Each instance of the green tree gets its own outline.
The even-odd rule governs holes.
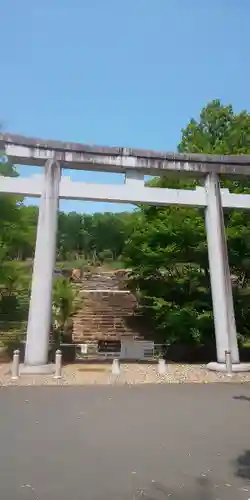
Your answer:
[[[78,293],[73,287],[71,283],[67,279],[63,278],[59,278],[54,281],[53,292],[52,311],[53,319],[52,317],[54,334],[55,339],[58,344],[63,341],[72,342],[72,331],[73,327],[72,318],[73,315],[77,310],[79,306],[79,301],[77,301],[77,297]]]
[[[23,247],[28,244],[30,234],[29,229],[24,218],[22,198],[6,194],[0,194],[0,216],[1,220],[0,229],[0,309],[1,319],[8,319],[11,314],[11,319],[22,316],[19,300],[20,273],[16,265],[11,261],[22,256]],[[6,158],[0,154],[0,176],[16,177],[18,175],[16,169],[8,162],[2,161]],[[22,305],[26,308],[27,301],[23,300]]]
[[[22,208],[23,210],[22,198],[6,194],[1,194],[0,199],[0,216],[1,220],[0,231],[0,255],[1,263],[10,258],[16,258],[21,250],[24,243],[28,238],[26,222],[23,217]],[[0,164],[0,175],[3,176],[15,177],[18,175],[16,169],[10,163],[1,161]],[[4,157],[0,155],[0,159]]]
[[[95,213],[91,215],[72,212],[68,214],[60,212],[59,216],[58,239],[58,255],[62,260],[69,259],[74,259],[80,257],[94,261],[98,260],[100,255],[102,260],[104,255],[112,256],[112,259],[117,259],[121,254],[126,240],[132,227],[128,224],[130,214],[123,213],[119,214],[107,213]]]
[[[127,243],[125,251],[127,263],[132,270],[132,285],[137,289],[142,310],[151,322],[158,338],[171,342],[197,343],[207,343],[213,339],[213,325],[206,238],[204,226],[204,215],[202,210],[177,207],[162,208],[141,206],[136,225]],[[210,154],[244,154],[250,152],[250,116],[245,110],[238,114],[234,113],[232,106],[223,106],[218,99],[208,104],[201,112],[199,120],[192,119],[186,128],[182,130],[182,138],[178,148],[179,152],[198,152]],[[236,276],[234,291],[237,327],[239,332],[245,336],[249,335],[250,316],[249,305],[249,289],[250,239],[249,215],[243,212],[232,211],[225,214],[231,270]],[[161,178],[150,183],[162,187],[192,188],[198,183],[194,180]],[[233,191],[249,192],[249,180],[245,179],[228,181],[223,179],[223,185]]]

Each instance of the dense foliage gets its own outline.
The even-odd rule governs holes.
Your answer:
[[[57,261],[71,261],[79,259],[87,260],[94,263],[101,262],[104,260],[116,260],[121,256],[124,246],[126,240],[131,231],[133,214],[127,213],[114,214],[110,213],[81,214],[74,212],[69,213],[59,212],[57,247]],[[38,207],[32,206],[17,205],[13,197],[5,196],[7,206],[0,205],[0,214],[5,214],[6,236],[12,243],[7,252],[10,257],[22,260],[26,259],[33,258],[35,249],[36,229],[38,214]],[[11,223],[10,216],[10,206],[12,207],[15,224],[11,234],[8,229]],[[15,227],[17,232],[13,233]]]
[[[99,261],[110,260],[116,260],[121,256],[125,242],[129,235],[132,228],[132,220],[135,215],[128,213],[115,214],[111,213],[96,213],[92,215],[84,214],[80,214],[73,212],[68,214],[61,212],[59,216],[58,239],[58,260],[66,260],[76,258],[80,256],[95,263]]]

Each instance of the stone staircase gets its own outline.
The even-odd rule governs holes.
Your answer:
[[[74,317],[73,324],[73,341],[76,343],[96,343],[100,340],[107,340],[114,341],[126,336],[144,338],[135,330],[134,321],[137,302],[135,296],[126,288],[126,273],[123,271],[115,271],[113,272],[97,272],[91,275],[83,276],[82,280],[75,285],[79,291],[79,300],[81,300],[82,305]]]
[[[92,273],[85,273],[82,279],[81,284],[81,290],[91,291],[92,290],[110,291],[125,290],[126,288],[126,271],[122,270],[117,271],[103,271]]]

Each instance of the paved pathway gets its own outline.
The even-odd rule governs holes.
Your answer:
[[[4,500],[131,500],[135,499],[160,500],[217,500],[250,500],[250,386],[234,384],[192,385],[177,385],[112,386],[72,387],[0,387],[0,394],[0,498]]]

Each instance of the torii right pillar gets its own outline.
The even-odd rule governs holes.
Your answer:
[[[225,231],[223,210],[221,199],[220,183],[218,175],[214,173],[209,173],[205,181],[205,186],[207,201],[207,205],[205,211],[205,217],[210,273],[211,286],[216,343],[217,355],[217,362],[212,362],[208,364],[208,369],[216,371],[226,371],[225,356],[225,351],[231,350],[233,372],[250,371],[250,364],[246,364],[240,363],[235,320],[230,272],[228,258],[227,243]]]

